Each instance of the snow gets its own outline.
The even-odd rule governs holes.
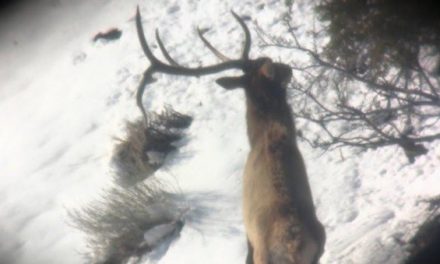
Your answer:
[[[141,117],[133,96],[141,74],[148,64],[138,43],[133,19],[136,5],[140,6],[147,38],[153,39],[154,29],[158,28],[171,54],[177,61],[191,65],[213,63],[215,59],[196,37],[195,25],[211,28],[206,37],[229,56],[239,55],[242,33],[229,12],[232,7],[236,13],[249,16],[262,27],[274,33],[280,33],[279,14],[285,9],[282,1],[188,0],[144,1],[88,0],[38,0],[18,6],[1,18],[0,31],[0,124],[0,263],[83,263],[81,252],[86,251],[84,236],[70,225],[65,210],[79,207],[95,198],[112,183],[110,161],[115,139],[123,134],[124,122]],[[189,78],[156,74],[157,82],[147,87],[144,97],[144,105],[148,111],[161,110],[167,103],[177,110],[194,116],[194,120],[177,152],[168,157],[163,168],[155,173],[157,177],[178,186],[190,208],[180,235],[165,251],[144,257],[144,263],[232,263],[244,263],[246,252],[245,236],[241,215],[241,176],[248,149],[245,127],[243,93],[239,91],[224,91],[213,82],[215,77]],[[428,153],[409,166],[401,150],[391,147],[356,155],[348,151],[322,154],[300,141],[300,146],[305,159],[319,217],[326,227],[327,237],[326,251],[320,263],[398,263],[405,254],[395,239],[408,240],[426,215],[426,205],[420,201],[440,193],[440,143],[430,144]],[[112,27],[119,27],[123,32],[119,41],[92,43],[93,35]],[[257,47],[256,37],[253,30],[254,39],[251,57],[264,55],[285,61],[293,59],[274,49],[262,50]],[[306,9],[297,13],[295,19],[309,21],[312,16]],[[235,74],[232,70],[221,75]],[[252,21],[247,21],[252,31]]]

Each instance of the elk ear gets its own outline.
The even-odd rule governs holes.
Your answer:
[[[224,88],[229,90],[237,88],[244,87],[245,81],[244,74],[243,76],[235,77],[223,77],[216,80],[216,83]]]
[[[269,59],[267,59],[262,66],[261,66],[259,70],[260,74],[261,74],[266,78],[270,80],[273,80],[275,76],[275,72],[273,62]]]

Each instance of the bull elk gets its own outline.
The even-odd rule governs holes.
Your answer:
[[[148,45],[143,32],[139,7],[136,14],[137,33],[144,53],[151,63],[144,74],[137,93],[137,103],[146,119],[145,111],[142,105],[142,95],[146,84],[153,82],[152,75],[156,72],[175,75],[196,76],[212,74],[231,69],[241,70],[244,74],[237,77],[222,77],[215,81],[225,89],[243,88],[245,93],[247,131],[250,147],[243,178],[243,215],[248,244],[247,264],[316,264],[323,252],[325,240],[325,230],[316,215],[304,163],[296,142],[296,132],[291,111],[286,98],[286,86],[292,75],[292,70],[288,65],[274,62],[269,58],[250,59],[251,36],[249,30],[243,20],[232,11],[232,14],[244,31],[245,39],[242,53],[240,59],[230,59],[214,48],[199,29],[199,36],[205,44],[222,62],[213,65],[195,68],[181,66],[168,54],[156,30],[156,38],[160,49],[168,63],[163,62],[156,58]]]

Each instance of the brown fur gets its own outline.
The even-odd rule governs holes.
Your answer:
[[[295,129],[290,108],[286,99],[285,88],[280,84],[290,78],[291,73],[287,66],[282,64],[273,64],[267,59],[261,59],[261,63],[245,72],[243,85],[246,93],[248,135],[251,149],[246,163],[243,182],[243,208],[244,222],[249,242],[249,255],[247,259],[247,264],[316,264],[323,252],[325,240],[325,232],[315,213],[312,196],[307,177],[303,160],[296,143]]]

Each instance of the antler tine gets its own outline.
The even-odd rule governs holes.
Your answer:
[[[150,49],[148,45],[144,34],[143,31],[140,13],[139,8],[139,6],[137,6],[136,15],[136,24],[137,34],[143,51],[146,56],[150,61],[153,67],[153,64],[158,64],[158,65],[162,64],[154,55]]]
[[[160,48],[161,51],[164,56],[171,65],[176,66],[180,66],[170,55],[164,46],[164,45],[159,35],[159,32],[157,28],[155,32],[156,39]]]
[[[203,35],[204,33],[199,29],[201,28],[197,27],[197,31],[200,38],[207,47],[214,55],[220,59],[220,60],[225,61],[231,60],[230,58],[226,56],[215,48],[213,46]]]
[[[247,26],[240,16],[238,16],[232,9],[231,12],[235,19],[237,20],[244,31],[245,35],[245,40],[243,46],[242,57],[240,57],[244,60],[248,60],[249,59],[249,55],[251,44],[251,35],[249,30]]]

